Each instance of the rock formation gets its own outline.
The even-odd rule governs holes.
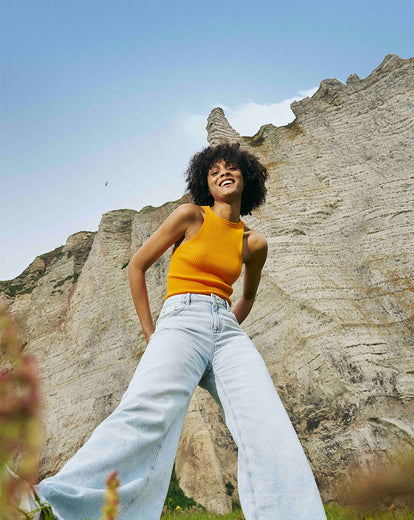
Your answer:
[[[351,74],[345,85],[335,79],[324,80],[313,96],[291,104],[296,119],[287,126],[264,125],[253,137],[241,137],[228,123],[221,108],[214,109],[208,118],[208,139],[212,145],[224,138],[239,143],[255,153],[269,169],[267,204],[243,221],[268,237],[269,253],[255,306],[243,326],[262,354],[311,463],[324,500],[337,499],[336,482],[352,468],[364,472],[413,447],[413,363],[414,257],[413,90],[414,62],[390,54],[365,80]],[[42,457],[42,476],[54,473],[118,403],[146,346],[129,292],[126,269],[131,256],[180,202],[175,201],[158,208],[112,211],[103,216],[97,233],[80,232],[68,238],[66,245],[36,259],[20,277],[0,285],[19,324],[26,348],[38,358],[43,373],[47,407],[45,417],[46,441]],[[198,388],[191,402],[177,454],[176,473],[185,492],[210,509],[225,513],[236,498],[237,450],[210,395]],[[170,252],[165,253],[146,274],[155,319],[163,302]],[[235,285],[234,302],[241,293],[241,277]]]

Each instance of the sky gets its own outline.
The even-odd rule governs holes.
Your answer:
[[[216,106],[222,106],[231,125],[242,135],[254,135],[263,124],[285,125],[295,119],[289,103],[313,94],[323,79],[336,78],[345,83],[350,73],[366,78],[389,53],[407,59],[414,55],[414,1],[352,0],[340,3],[322,0],[307,1],[181,0],[0,0],[0,280],[12,279],[21,273],[36,257],[65,243],[68,236],[82,230],[97,231],[102,214],[113,209],[129,208],[138,210],[147,205],[157,206],[180,197],[185,192],[184,172],[192,155],[208,145],[205,127],[209,112]]]

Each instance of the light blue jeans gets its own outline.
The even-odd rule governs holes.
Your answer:
[[[165,301],[153,334],[130,383],[118,407],[95,430],[88,441],[56,475],[41,482],[36,488],[42,500],[50,503],[58,517],[63,520],[98,519],[101,515],[106,477],[112,469],[117,470],[120,481],[120,503],[119,520],[159,520],[165,500],[181,431],[191,397],[198,384],[207,389],[219,404],[228,427],[238,447],[238,481],[240,501],[246,520],[325,520],[326,516],[312,472],[294,429],[274,386],[264,361],[247,335],[241,328],[226,301],[215,295],[188,294],[174,295]]]

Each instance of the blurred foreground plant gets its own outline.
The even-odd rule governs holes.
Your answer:
[[[38,462],[38,456],[42,440],[40,382],[37,371],[36,363],[33,357],[25,354],[17,333],[14,320],[6,310],[5,305],[0,302],[0,358],[1,362],[0,379],[0,508],[4,519],[15,518],[16,512],[13,505],[17,503],[18,498],[23,491],[24,481],[12,478],[6,469],[5,464],[13,466],[18,458],[18,473],[28,484],[33,484],[37,478]]]
[[[355,467],[347,478],[340,481],[337,487],[337,495],[341,503],[349,505],[358,510],[364,510],[372,508],[388,508],[391,514],[397,507],[406,506],[413,507],[414,503],[414,450],[412,449],[403,453],[393,454],[389,454],[388,463],[378,464],[376,469],[363,472]]]
[[[1,363],[0,378],[0,520],[15,520],[19,510],[18,505],[22,495],[27,494],[29,487],[36,483],[38,476],[38,466],[39,454],[43,437],[43,431],[41,417],[40,379],[38,375],[35,359],[31,356],[24,354],[22,346],[18,336],[14,319],[7,311],[4,304],[0,301],[0,359]],[[119,496],[118,492],[119,480],[115,471],[110,473],[107,479],[104,497],[103,515],[100,520],[115,520],[119,506]],[[54,515],[44,506],[39,503],[39,510],[43,510],[46,520],[53,519]],[[5,466],[17,466],[17,472],[21,478],[14,478]],[[20,517],[30,519],[34,515],[22,513]]]
[[[118,488],[120,483],[117,477],[117,472],[113,470],[109,475],[106,482],[106,490],[104,496],[105,503],[102,509],[103,515],[100,520],[115,520],[119,507],[119,497]]]

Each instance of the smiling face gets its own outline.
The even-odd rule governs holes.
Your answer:
[[[227,200],[236,196],[241,196],[244,186],[244,182],[242,173],[238,166],[232,163],[227,163],[221,159],[211,166],[208,172],[207,179],[208,186],[210,193],[215,200]]]

